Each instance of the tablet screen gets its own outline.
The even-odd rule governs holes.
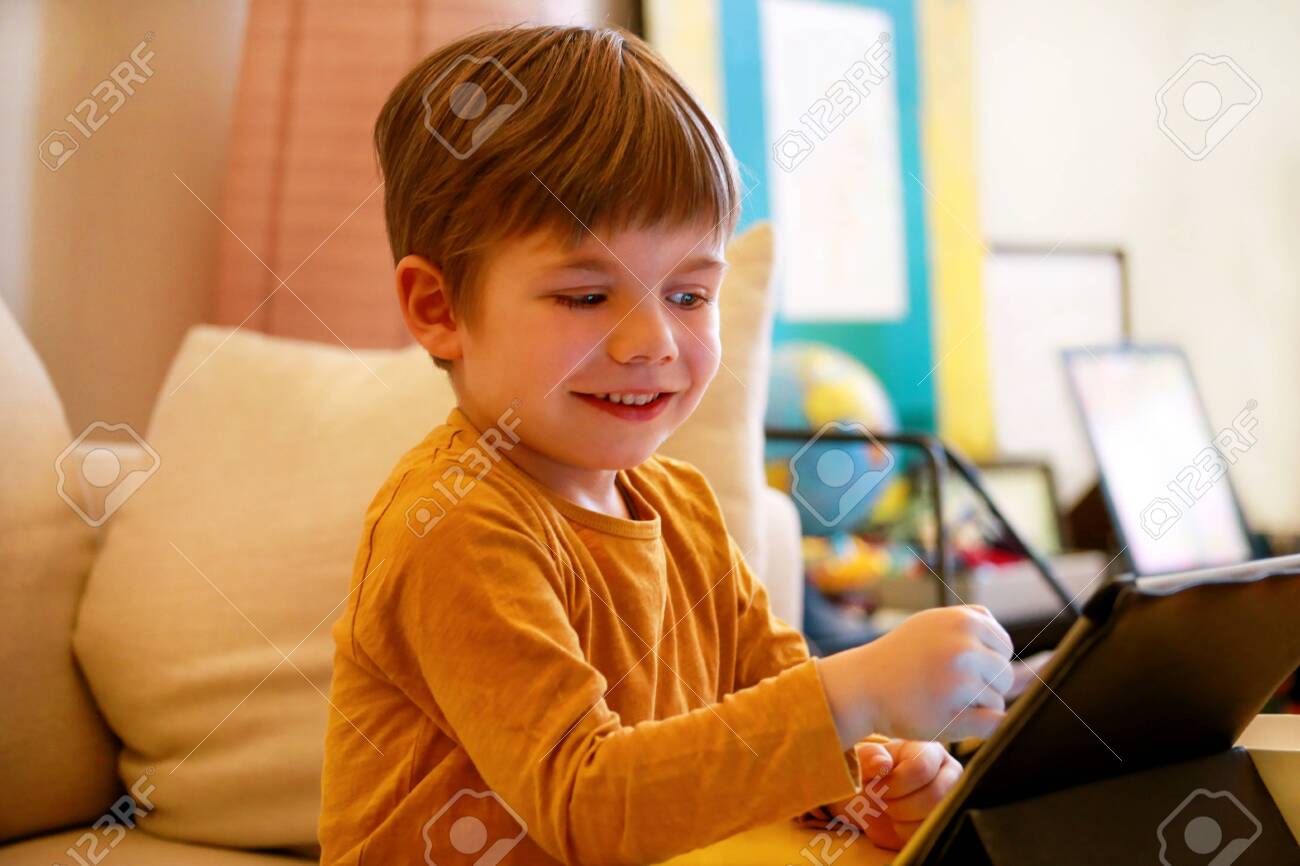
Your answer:
[[[1245,455],[1255,443],[1251,403],[1221,429],[1210,428],[1184,354],[1175,348],[1136,348],[1073,350],[1066,354],[1067,371],[1097,463],[1110,508],[1137,574],[1156,574],[1244,562],[1252,557],[1250,542],[1228,475],[1229,468]]]

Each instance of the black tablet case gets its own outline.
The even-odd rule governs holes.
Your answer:
[[[1254,837],[1243,851],[1229,851],[1218,864],[1300,866],[1300,849],[1244,750],[1232,748],[1241,732],[1300,661],[1300,559],[1289,557],[1167,582],[1122,580],[1104,587],[1089,602],[1045,670],[1010,710],[995,734],[978,749],[955,788],[895,860],[893,866],[1027,866],[1093,864],[1216,862],[1212,853],[1190,858],[1182,834],[1188,817],[1203,813],[1223,824],[1225,846],[1246,831]],[[1259,823],[1259,834],[1224,792],[1229,792]],[[1190,797],[1195,798],[1168,826],[1160,825]]]

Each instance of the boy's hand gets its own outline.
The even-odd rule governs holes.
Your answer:
[[[862,771],[864,794],[871,802],[849,808],[852,798],[832,805],[831,812],[862,830],[872,843],[882,849],[899,850],[915,833],[923,821],[954,785],[962,772],[962,766],[937,742],[895,740],[884,743],[860,742],[855,747]],[[866,793],[873,777],[881,777],[869,789],[880,793],[878,797]]]
[[[1053,656],[1053,652],[1049,650],[1041,652],[1017,662],[1012,665],[1013,677],[1013,685],[1006,695],[1006,700],[1009,701],[1020,696],[1033,681],[1041,678],[1040,673]]]
[[[983,606],[952,606],[921,611],[873,642],[815,660],[844,749],[873,731],[907,739],[955,741],[971,736],[988,736],[1005,715],[1005,695],[1013,685],[1010,636]]]

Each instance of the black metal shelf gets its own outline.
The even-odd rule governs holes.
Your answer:
[[[950,469],[975,492],[1018,553],[1030,561],[1059,600],[1077,616],[1082,607],[1069,593],[1046,558],[1033,549],[1012,526],[988,492],[976,467],[938,437],[927,433],[905,432],[885,433],[863,429],[862,433],[825,430],[821,431],[793,428],[769,428],[765,431],[768,441],[829,442],[843,442],[902,446],[920,451],[929,470],[936,531],[935,550],[925,550],[926,564],[937,577],[936,597],[940,606],[961,603],[951,588],[953,573],[953,557],[943,514],[944,489]]]

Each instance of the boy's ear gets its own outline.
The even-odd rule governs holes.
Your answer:
[[[461,334],[454,318],[446,283],[440,268],[420,256],[412,254],[402,258],[396,265],[396,285],[399,303],[407,328],[413,336],[432,356],[445,360],[457,360],[462,357]]]

